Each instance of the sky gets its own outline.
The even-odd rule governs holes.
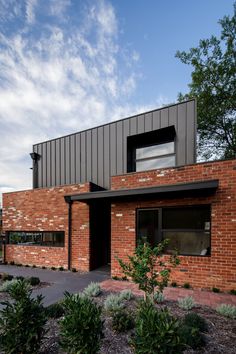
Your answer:
[[[0,205],[1,193],[32,188],[32,177],[30,153],[33,144],[49,139],[68,134],[175,102],[179,92],[186,93],[191,79],[191,67],[184,65],[175,56],[176,50],[187,50],[198,45],[200,39],[220,34],[220,26],[217,21],[224,16],[233,14],[233,0],[201,0],[195,1],[181,0],[19,0],[0,0]]]

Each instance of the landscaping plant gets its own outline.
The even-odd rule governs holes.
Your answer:
[[[8,291],[11,298],[11,301],[6,301],[1,303],[4,307],[0,311],[0,332],[1,334],[0,347],[3,352],[7,354],[34,354],[38,352],[42,338],[45,332],[44,327],[46,320],[45,311],[42,304],[42,295],[38,295],[35,299],[31,297],[32,292],[27,281],[23,280],[19,280],[13,284]]]
[[[120,309],[122,310],[116,311],[112,314],[112,327],[114,331],[119,332],[117,333],[125,332],[133,328],[134,328],[134,320],[132,315],[125,310],[124,309]]]
[[[178,300],[178,304],[180,308],[186,310],[190,310],[195,306],[195,302],[193,298],[191,296],[187,296],[187,297]]]
[[[161,354],[177,354],[183,352],[184,345],[181,340],[179,333],[179,321],[169,314],[168,309],[156,309],[154,305],[151,301],[147,300],[148,301],[142,301],[139,308],[136,321],[135,334],[133,342],[134,348],[136,354],[152,354],[156,353]]]
[[[79,296],[81,295],[74,296],[66,292],[63,304],[65,315],[60,322],[60,332],[61,340],[60,345],[68,354],[94,354],[99,351],[101,339],[103,335],[103,322],[101,318],[101,308],[96,305],[91,299],[85,296]]]
[[[196,313],[194,312],[192,312],[185,315],[182,321],[183,325],[196,328],[201,332],[205,332],[208,330],[208,326],[206,320],[202,317]]]
[[[160,303],[164,302],[165,298],[163,293],[159,292],[155,292],[153,298],[154,302],[156,303]]]
[[[134,255],[128,256],[129,260],[128,262],[125,262],[120,259],[118,259],[120,265],[123,271],[126,276],[131,278],[134,283],[138,284],[140,290],[144,291],[146,300],[148,296],[152,298],[156,289],[160,292],[167,286],[169,279],[171,271],[171,267],[175,266],[179,264],[179,260],[176,254],[163,258],[163,253],[166,248],[168,244],[168,240],[164,240],[156,246],[152,247],[149,243],[145,242],[139,245],[135,250]]]
[[[50,304],[47,308],[46,306],[46,314],[48,318],[59,318],[63,316],[65,312],[62,304],[60,303],[55,303],[51,305]]]
[[[126,290],[122,290],[119,295],[122,300],[128,300],[128,301],[132,299],[133,299],[134,295],[133,296],[132,290],[128,289],[124,289]]]
[[[181,325],[179,328],[179,334],[182,342],[183,340],[184,344],[194,349],[201,347],[205,344],[204,338],[202,334],[200,332],[198,328],[191,326],[185,325]]]
[[[119,310],[123,308],[124,306],[124,299],[118,294],[109,294],[104,302],[104,309],[108,312],[114,312]]]
[[[28,280],[31,286],[35,286],[40,284],[40,279],[37,277],[32,277],[28,278]]]
[[[222,315],[229,318],[236,319],[236,306],[227,304],[222,304],[220,305],[216,308],[216,310],[217,312]]]
[[[83,294],[89,297],[96,297],[100,295],[101,293],[101,288],[99,283],[92,282],[84,289]]]

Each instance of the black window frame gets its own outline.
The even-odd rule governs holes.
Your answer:
[[[135,226],[136,228],[136,246],[138,246],[139,241],[138,230],[138,226],[139,222],[138,219],[139,211],[147,210],[151,210],[155,211],[155,209],[158,213],[158,238],[162,241],[164,240],[163,233],[163,232],[167,231],[178,232],[192,232],[190,231],[196,232],[200,232],[198,233],[205,231],[202,229],[163,229],[162,226],[162,213],[163,209],[167,209],[169,208],[173,209],[184,208],[194,208],[209,207],[210,215],[210,224],[209,233],[210,249],[210,253],[205,255],[187,254],[183,254],[179,253],[179,255],[183,257],[187,256],[194,257],[211,257],[211,236],[212,220],[211,216],[212,212],[212,208],[211,204],[197,204],[192,205],[184,205],[172,206],[150,207],[146,207],[136,208],[136,214],[135,212],[136,218]],[[157,242],[155,245],[159,244]]]
[[[6,243],[9,245],[17,246],[42,247],[65,248],[65,231],[34,231],[16,230],[10,230],[6,232]],[[42,242],[33,244],[21,243],[11,243],[10,240],[10,235],[11,231],[13,233],[21,233],[40,234],[41,232],[41,241]],[[48,244],[43,242],[44,237],[43,236],[44,234],[48,234],[46,233],[52,233],[53,235],[53,240],[52,244],[48,245]],[[56,243],[55,239],[55,235],[59,233],[63,233],[63,245],[55,245]]]

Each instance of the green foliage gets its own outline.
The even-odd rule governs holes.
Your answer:
[[[13,279],[11,280],[6,280],[2,285],[0,288],[0,292],[8,292],[11,287],[15,284],[19,282],[18,281],[17,279]]]
[[[100,295],[101,293],[101,288],[99,283],[92,282],[84,289],[83,293],[85,296],[92,297],[96,297]]]
[[[101,308],[92,302],[92,300],[84,296],[74,296],[66,293],[63,303],[65,311],[65,316],[60,322],[61,347],[69,354],[94,354],[99,351],[103,328],[103,323],[101,319]]]
[[[14,261],[10,261],[10,265],[15,265],[15,262]]]
[[[122,290],[119,295],[122,301],[123,300],[128,300],[128,301],[132,299],[133,299],[134,295],[133,296],[132,290],[128,289],[124,289],[126,290]]]
[[[235,295],[236,295],[236,289],[231,289],[230,292],[230,294]]]
[[[171,270],[170,267],[179,264],[179,260],[176,255],[172,255],[164,260],[162,256],[165,249],[168,243],[168,240],[164,240],[155,247],[151,247],[149,243],[145,242],[141,244],[136,248],[133,256],[128,256],[129,262],[124,262],[120,259],[118,259],[120,265],[125,275],[131,278],[134,283],[138,284],[139,289],[145,292],[145,299],[149,296],[153,297],[156,287],[160,293],[167,286],[169,279]]]
[[[159,303],[160,303],[164,302],[165,298],[163,293],[157,292],[155,292],[153,298],[154,302]]]
[[[23,264],[20,263],[16,264],[16,266],[21,267],[22,265]]]
[[[16,279],[20,280],[24,280],[26,278],[23,276],[16,276]]]
[[[232,305],[224,304],[220,304],[222,305],[219,305],[216,309],[217,312],[222,315],[229,318],[236,319],[236,306]]]
[[[179,327],[179,334],[181,339],[185,344],[186,345],[194,349],[198,348],[204,345],[205,344],[204,339],[198,328],[186,325],[183,325]]]
[[[52,266],[51,269],[52,270],[56,270],[56,267]]]
[[[220,289],[215,287],[213,287],[212,290],[214,293],[220,293]]]
[[[59,267],[59,271],[64,271],[65,270],[64,267],[60,266],[62,267]]]
[[[134,328],[134,320],[131,314],[130,314],[126,311],[124,309],[120,309],[122,310],[117,311],[112,314],[112,326],[113,330],[119,333],[128,331],[129,330],[133,328]]]
[[[196,328],[201,332],[205,332],[208,330],[208,326],[206,320],[202,317],[196,313],[195,312],[191,312],[191,313],[186,314],[183,319],[182,324],[183,322],[183,325]]]
[[[25,266],[26,267],[30,267],[27,263]]]
[[[32,268],[36,268],[36,265],[32,265]]]
[[[28,280],[31,286],[35,286],[40,284],[40,279],[37,277],[30,277]]]
[[[171,285],[173,287],[177,287],[177,283],[176,282],[172,282]]]
[[[193,67],[192,80],[189,86],[189,93],[185,95],[179,94],[179,101],[194,97],[197,98],[198,126],[198,131],[200,140],[199,144],[201,156],[207,159],[211,157],[218,158],[228,158],[235,157],[236,153],[236,76],[235,53],[236,29],[236,3],[234,3],[234,13],[232,17],[226,16],[218,22],[221,26],[221,37],[212,36],[208,39],[200,40],[198,47],[189,49],[189,52],[177,52],[176,57],[180,59],[183,63]]]
[[[46,306],[46,314],[48,318],[56,318],[56,319],[61,317],[63,316],[65,312],[62,304],[60,303],[55,303],[51,305],[50,304],[47,308]]]
[[[123,299],[119,296],[121,295],[114,294],[109,294],[104,302],[104,309],[108,312],[113,312],[118,311],[124,307]]]
[[[73,272],[77,272],[76,268],[72,268],[71,271]]]
[[[42,266],[42,269],[46,269],[46,267],[44,266]]]
[[[44,326],[46,322],[45,310],[42,305],[42,297],[41,295],[34,299],[31,296],[32,292],[29,288],[29,285],[27,281],[19,280],[9,288],[9,293],[11,297],[11,301],[6,301],[1,303],[4,307],[0,311],[0,327],[1,339],[0,344],[2,352],[9,354],[17,354],[21,353],[26,354],[34,354],[38,352],[42,338],[44,334]]]
[[[195,302],[193,298],[191,296],[187,296],[187,297],[178,300],[178,304],[180,308],[186,310],[190,310],[195,306]]]
[[[179,323],[177,319],[170,315],[167,309],[157,310],[151,301],[142,301],[142,302],[138,311],[136,322],[135,334],[133,342],[136,354],[152,354],[156,353],[161,354],[174,354],[181,353],[184,346],[179,335]]]
[[[5,281],[9,281],[13,279],[14,278],[13,275],[11,275],[7,273],[3,273],[2,276],[2,280]]]
[[[190,289],[191,287],[189,283],[187,282],[185,283],[184,283],[183,287],[186,289]]]

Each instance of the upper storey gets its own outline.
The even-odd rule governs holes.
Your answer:
[[[91,182],[105,188],[110,188],[110,176],[124,174],[129,172],[147,170],[191,164],[196,162],[196,103],[194,99],[185,102],[172,105],[110,123],[80,132],[34,145],[33,152],[37,154],[31,154],[33,161],[33,188],[55,186],[69,184]]]

